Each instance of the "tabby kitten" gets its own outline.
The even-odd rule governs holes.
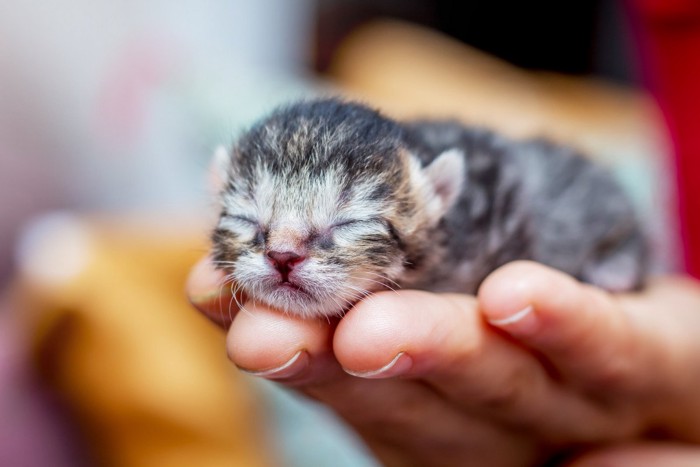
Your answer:
[[[339,315],[371,292],[388,289],[408,288],[474,294],[481,282],[494,269],[515,259],[529,259],[555,267],[581,280],[615,291],[635,289],[643,285],[648,254],[644,238],[628,199],[605,170],[567,148],[541,140],[514,142],[485,129],[467,127],[451,121],[396,122],[365,106],[336,99],[323,99],[296,103],[277,110],[247,131],[230,151],[218,150],[216,160],[222,183],[219,221],[212,235],[214,260],[234,285],[254,300],[305,317]]]

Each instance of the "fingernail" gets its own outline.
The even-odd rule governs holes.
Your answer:
[[[528,306],[508,316],[497,319],[489,319],[488,322],[492,325],[501,328],[510,332],[525,333],[534,331],[535,327],[537,324],[537,320],[533,312],[535,308],[531,305]]]
[[[286,362],[279,366],[273,368],[262,370],[251,370],[239,367],[239,370],[250,375],[270,379],[278,379],[287,378],[296,375],[309,365],[309,356],[307,352],[303,350],[299,350]]]
[[[376,379],[381,378],[387,378],[397,376],[403,374],[412,366],[413,362],[410,356],[409,356],[404,352],[400,352],[388,363],[379,369],[367,371],[355,371],[347,369],[344,369],[345,372],[353,376],[364,378]]]

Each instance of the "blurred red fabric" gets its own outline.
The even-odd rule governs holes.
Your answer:
[[[677,186],[678,207],[686,270],[691,276],[700,277],[700,52],[700,2],[696,0],[628,0],[627,5],[632,18],[638,44],[643,74],[664,115],[674,149]]]

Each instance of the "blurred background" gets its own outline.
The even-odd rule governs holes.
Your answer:
[[[516,138],[543,135],[580,148],[612,169],[633,197],[653,239],[657,270],[674,270],[679,264],[668,137],[656,105],[645,91],[632,27],[621,3],[610,0],[578,2],[542,1],[538,2],[391,0],[226,0],[184,1],[28,0],[0,3],[0,373],[0,465],[49,466],[377,465],[358,440],[326,411],[267,384],[240,376],[226,361],[223,334],[190,309],[181,290],[189,268],[207,249],[207,234],[213,218],[212,195],[206,183],[209,158],[217,144],[231,144],[242,130],[278,104],[308,96],[338,94],[362,100],[397,118],[439,116],[492,127]]]

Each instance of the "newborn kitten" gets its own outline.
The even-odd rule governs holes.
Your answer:
[[[245,133],[230,152],[217,151],[217,164],[223,183],[220,218],[213,234],[213,256],[217,266],[229,273],[227,278],[254,300],[303,317],[339,315],[372,291],[405,288],[474,294],[485,277],[496,268],[515,259],[531,259],[559,269],[579,279],[613,291],[641,288],[646,269],[647,248],[629,201],[605,170],[566,148],[540,140],[513,142],[489,131],[445,121],[396,122],[360,104],[330,99],[302,102],[279,109]]]

